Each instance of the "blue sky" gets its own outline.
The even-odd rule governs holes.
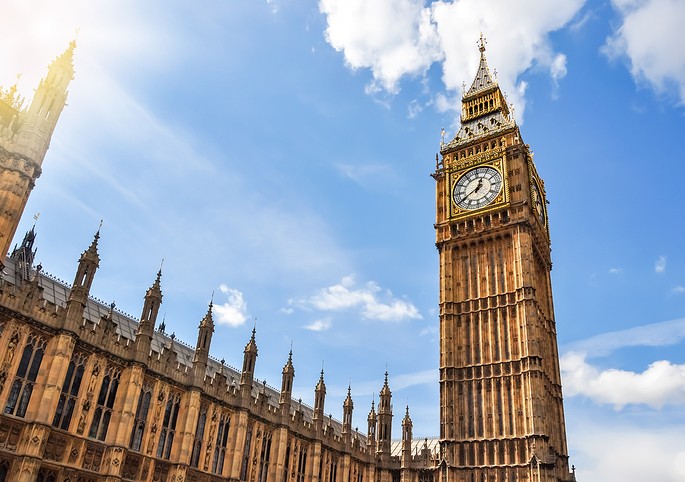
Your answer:
[[[550,1],[282,0],[206,1],[201,7],[158,1],[8,1],[3,6],[3,41],[0,45],[0,85],[9,86],[21,71],[20,89],[28,98],[49,64],[79,31],[71,93],[18,233],[23,234],[38,211],[38,259],[49,273],[71,282],[78,258],[102,220],[101,259],[92,294],[137,317],[147,288],[164,258],[162,313],[169,331],[191,345],[213,291],[218,323],[211,354],[237,367],[256,317],[259,354],[255,375],[276,387],[292,342],[296,372],[294,394],[309,404],[323,362],[328,390],[326,411],[339,419],[348,382],[355,401],[354,424],[364,431],[371,399],[379,390],[388,367],[398,435],[402,408],[409,403],[417,438],[438,434],[437,258],[434,243],[434,184],[431,177],[442,128],[455,135],[462,82],[471,83],[479,60],[476,42],[481,30],[487,38],[487,57],[511,103],[547,188],[552,242],[554,291],[570,452],[580,481],[673,481],[685,479],[685,271],[683,205],[685,108],[685,3],[677,0]]]

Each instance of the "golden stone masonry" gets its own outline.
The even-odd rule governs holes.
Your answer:
[[[326,389],[323,370],[315,390],[313,408],[291,398],[295,372],[291,352],[283,368],[280,392],[253,378],[258,353],[255,330],[245,348],[241,371],[209,357],[214,325],[211,302],[199,325],[195,349],[176,341],[157,320],[162,299],[161,270],[146,293],[139,321],[88,296],[99,265],[99,231],[81,256],[71,287],[33,266],[35,233],[32,228],[6,258],[15,232],[37,178],[73,78],[74,41],[51,65],[26,109],[14,86],[0,91],[0,267],[0,482],[230,481],[269,482],[508,482],[575,481],[569,470],[550,276],[550,247],[544,186],[497,83],[490,76],[482,40],[479,73],[462,99],[461,129],[453,140],[441,146],[442,159],[436,159],[436,239],[440,269],[440,437],[414,441],[408,406],[403,416],[400,440],[392,440],[392,396],[386,373],[376,408],[372,402],[366,435],[352,429],[353,400],[350,389],[342,408],[342,422],[324,415]]]

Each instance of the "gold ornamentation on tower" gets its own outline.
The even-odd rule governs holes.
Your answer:
[[[520,480],[573,481],[569,471],[550,276],[551,264],[544,186],[537,173],[529,146],[522,142],[520,132],[498,85],[491,75],[485,57],[485,39],[479,40],[480,62],[474,81],[462,99],[461,129],[451,141],[441,146],[442,159],[433,175],[436,181],[436,243],[440,260],[440,423],[441,473],[443,481]]]

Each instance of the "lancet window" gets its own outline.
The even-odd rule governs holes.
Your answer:
[[[96,406],[89,432],[89,437],[104,441],[107,433],[119,384],[120,372],[110,366],[107,371],[103,380],[97,400]]]
[[[85,368],[86,356],[80,353],[74,353],[70,361],[65,379],[62,388],[58,404],[52,424],[53,426],[64,430],[68,430],[73,413],[75,407]]]
[[[214,458],[212,466],[212,472],[216,474],[221,474],[223,470],[228,438],[228,434],[230,426],[230,416],[227,414],[222,414],[219,423],[214,453]]]
[[[170,394],[168,398],[158,444],[157,457],[162,458],[169,459],[174,439],[176,426],[180,404],[180,396],[177,394]]]
[[[24,349],[22,355],[8,398],[4,412],[13,415],[24,418],[43,357],[46,343],[43,339],[32,334],[28,339]]]
[[[148,384],[142,386],[143,387],[138,401],[130,443],[130,448],[136,451],[140,451],[144,433],[146,427],[148,414],[152,395],[152,387]]]

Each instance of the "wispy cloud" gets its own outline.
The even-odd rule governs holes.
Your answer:
[[[655,272],[660,274],[665,272],[666,270],[666,263],[667,259],[666,256],[660,256],[655,263]]]
[[[413,119],[417,117],[422,111],[423,110],[423,106],[415,99],[409,103],[408,108],[408,112],[407,116],[409,119]]]
[[[623,269],[621,268],[614,267],[609,269],[609,274],[616,275],[622,273]]]
[[[661,346],[671,346],[679,343],[685,339],[685,318],[639,326],[624,330],[610,332],[598,335],[562,346],[562,352],[572,352],[581,353],[590,357],[605,356],[619,349],[629,347],[648,346],[652,347]]]
[[[677,285],[672,290],[673,293],[676,294],[684,294],[685,292],[685,286]]]

